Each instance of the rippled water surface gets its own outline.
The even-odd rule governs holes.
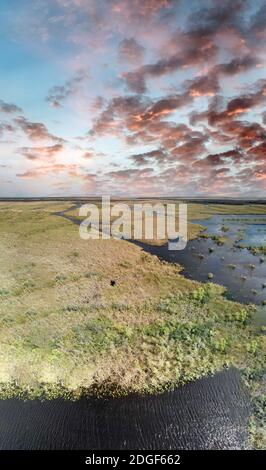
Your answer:
[[[14,399],[0,402],[0,449],[131,449],[243,449],[248,447],[248,420],[250,413],[249,398],[236,370],[232,369],[186,385],[173,391],[156,396],[142,397],[128,397],[108,400],[84,399],[74,402],[59,399],[41,402],[37,400],[24,402]]]

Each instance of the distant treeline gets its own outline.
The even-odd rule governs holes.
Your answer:
[[[177,196],[175,197],[119,197],[114,197],[110,199],[114,201],[120,200],[141,200],[145,201],[158,200],[177,200],[185,202],[194,203],[204,203],[227,204],[237,205],[239,204],[243,205],[250,204],[266,204],[266,198],[256,198],[252,199],[240,198],[217,198],[199,197],[197,198]],[[86,197],[8,197],[0,198],[0,202],[18,202],[59,201],[73,201],[77,202],[96,201],[101,200],[100,196],[97,197],[90,196]]]

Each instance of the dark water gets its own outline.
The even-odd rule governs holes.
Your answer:
[[[248,448],[248,434],[247,429],[250,412],[249,399],[236,370],[231,369],[186,385],[175,390],[158,396],[142,397],[130,397],[106,400],[84,399],[74,402],[57,399],[52,401],[29,401],[25,402],[15,399],[0,402],[0,449],[103,449],[107,450],[116,449],[242,449]]]
[[[105,400],[83,399],[75,402],[60,400],[23,402],[17,399],[0,401],[0,449],[163,449],[241,449],[248,448],[248,420],[251,412],[249,398],[240,378],[238,371],[230,369],[160,395],[147,397],[130,396],[125,398]],[[146,251],[170,262],[178,262],[184,266],[184,275],[206,282],[208,272],[214,273],[214,281],[228,287],[230,295],[236,300],[260,304],[266,297],[266,289],[262,290],[261,283],[265,281],[266,262],[262,263],[247,250],[240,250],[233,247],[240,229],[247,241],[260,244],[266,228],[264,223],[259,224],[250,222],[223,221],[227,216],[218,216],[206,221],[199,221],[210,233],[219,234],[221,225],[230,225],[229,240],[224,246],[217,246],[213,241],[200,239],[190,242],[185,250],[178,252],[169,252],[167,246],[155,247],[136,242]],[[80,223],[65,212],[58,214],[75,223]],[[229,269],[227,264],[236,264],[235,270]],[[247,277],[246,282],[240,279],[243,272]],[[263,324],[265,316],[263,310],[260,314]],[[255,264],[255,270],[248,267],[250,263]],[[204,259],[199,259],[198,253],[204,254]],[[256,289],[258,293],[252,293],[251,289]],[[209,248],[214,248],[213,252],[209,253]]]

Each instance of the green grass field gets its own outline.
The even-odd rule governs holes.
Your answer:
[[[77,226],[52,213],[72,207],[71,203],[0,203],[0,344],[0,397],[20,396],[31,398],[44,396],[48,398],[59,396],[78,397],[82,394],[111,395],[127,394],[132,392],[153,393],[193,380],[231,365],[241,370],[261,413],[262,379],[265,364],[265,336],[257,331],[251,320],[255,309],[224,299],[222,287],[212,284],[204,284],[186,279],[180,273],[180,266],[159,261],[156,257],[142,252],[140,248],[126,241],[116,240],[81,240]],[[207,206],[192,204],[189,208],[189,218],[204,218],[220,211],[224,213],[247,213],[245,206]],[[262,213],[262,207],[251,206],[247,212]],[[257,418],[254,434],[260,442]],[[189,233],[193,238],[197,233],[197,226]]]

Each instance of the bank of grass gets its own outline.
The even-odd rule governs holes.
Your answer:
[[[249,250],[252,254],[257,255],[261,255],[266,256],[266,245],[256,246],[249,245],[242,243],[237,242],[236,244],[235,242],[235,247],[238,248],[243,249],[245,248]]]
[[[262,446],[262,436],[263,376],[265,364],[265,338],[252,324],[253,308],[226,300],[223,296],[223,288],[211,283],[204,285],[184,278],[179,274],[181,267],[159,261],[156,257],[144,253],[136,246],[125,241],[111,240],[81,240],[76,225],[52,213],[71,207],[71,204],[39,203],[0,204],[0,396],[4,398],[12,396],[53,398],[60,396],[76,398],[84,394],[103,395],[124,395],[130,393],[155,393],[185,383],[229,366],[235,366],[241,370],[257,406],[251,433],[257,446]]]
[[[207,232],[204,231],[199,234],[200,239],[201,238],[210,239],[214,241],[216,244],[220,246],[225,244],[227,240],[228,239],[224,236],[220,235],[216,235],[210,234]]]

